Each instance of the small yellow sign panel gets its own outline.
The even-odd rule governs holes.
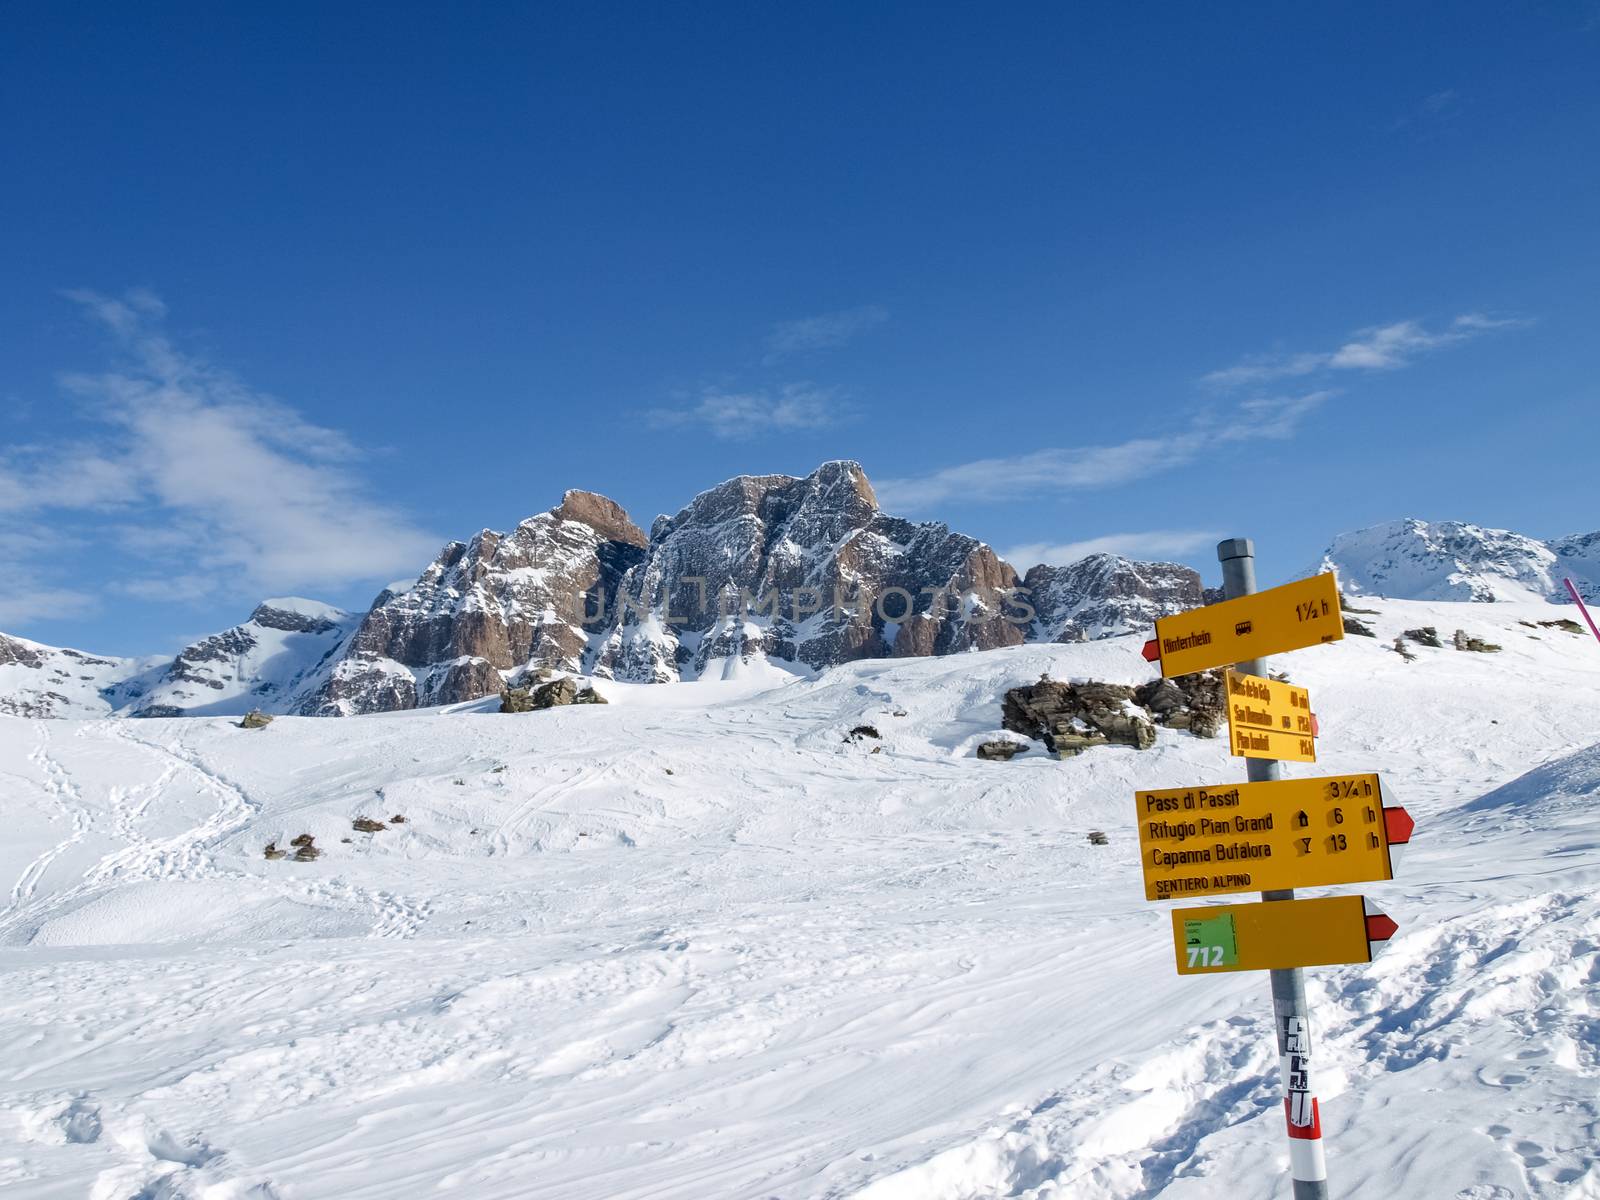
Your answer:
[[[1329,571],[1314,577],[1157,620],[1156,637],[1163,677],[1172,677],[1337,640],[1345,636],[1335,575]]]
[[[1294,734],[1234,725],[1230,724],[1230,750],[1232,755],[1239,757],[1304,762],[1316,762],[1315,739],[1309,735]]]
[[[1143,791],[1136,793],[1141,862],[1147,900],[1164,900],[1188,896],[1323,886],[1393,878],[1380,782],[1376,774],[1353,775]]]
[[[1337,896],[1332,897],[1173,909],[1172,920],[1177,972],[1184,975],[1370,962],[1372,956],[1362,896]]]
[[[1230,724],[1314,737],[1310,703],[1308,690],[1282,681],[1230,671],[1224,676]]]

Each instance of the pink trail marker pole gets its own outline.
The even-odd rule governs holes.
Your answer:
[[[1575,584],[1571,578],[1565,578],[1564,583],[1571,596],[1595,637],[1600,642],[1600,630],[1584,603]]]

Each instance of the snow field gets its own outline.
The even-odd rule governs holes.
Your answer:
[[[1148,679],[1137,638],[835,668],[810,681],[756,668],[721,683],[601,687],[612,705],[502,717],[489,704],[340,721],[284,718],[257,732],[221,720],[0,722],[1,868],[11,902],[0,918],[0,1190],[21,1198],[596,1197],[1118,1198],[1286,1195],[1286,1158],[1265,978],[1254,974],[1182,979],[1173,971],[1165,905],[1144,903],[1138,880],[1132,790],[1243,777],[1224,744],[1164,730],[1150,752],[1105,747],[1064,763],[1034,751],[1005,764],[974,760],[972,747],[998,732],[1002,690],[1040,676]],[[1600,1197],[1600,941],[1599,646],[1532,622],[1566,614],[1550,606],[1361,602],[1378,634],[1280,658],[1321,716],[1323,761],[1296,774],[1376,769],[1419,822],[1392,881],[1362,887],[1402,928],[1374,965],[1310,971],[1317,1083],[1338,1196]],[[1408,664],[1385,643],[1424,623],[1502,643],[1497,656],[1425,648]],[[313,863],[264,860],[261,847],[308,831],[325,854]],[[353,819],[407,820],[363,835]],[[884,737],[843,741],[862,722]]]

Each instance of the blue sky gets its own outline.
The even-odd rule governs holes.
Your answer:
[[[0,52],[0,630],[107,653],[156,652],[242,619],[259,597],[295,593],[362,607],[384,581],[416,573],[441,543],[548,508],[574,485],[613,495],[643,524],[734,473],[807,471],[830,457],[861,460],[892,511],[945,521],[1025,560],[1104,548],[1213,566],[1218,535],[1255,536],[1269,579],[1310,566],[1335,532],[1402,516],[1469,520],[1546,537],[1600,526],[1594,454],[1600,443],[1600,5],[1536,4],[1148,5],[11,5]]]

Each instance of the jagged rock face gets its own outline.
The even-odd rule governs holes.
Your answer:
[[[508,535],[484,529],[468,543],[451,542],[412,585],[381,593],[322,684],[299,709],[310,715],[338,715],[459,702],[501,691],[507,674],[535,666],[577,671],[590,638],[584,615],[599,610],[601,594],[614,595],[623,573],[644,558],[645,537],[614,502],[592,493],[569,491],[557,508],[526,520]]]
[[[1040,565],[1029,569],[1024,580],[1029,602],[1037,612],[1028,641],[1072,642],[1094,640],[1152,626],[1160,618],[1207,603],[1198,572],[1179,564],[1135,562],[1115,555],[1096,554],[1065,566]]]
[[[1600,532],[1543,541],[1512,532],[1457,522],[1427,522],[1410,518],[1339,536],[1326,552],[1321,569],[1337,570],[1342,587],[1353,594],[1373,594],[1402,599],[1476,601],[1547,599],[1560,603],[1571,602],[1561,580],[1571,576],[1585,599],[1600,602]]]
[[[595,673],[640,682],[701,678],[715,666],[761,658],[789,661],[817,668],[866,657],[930,654],[1021,643],[1025,629],[1007,618],[1006,593],[1018,585],[1016,573],[981,543],[936,523],[914,523],[882,514],[862,468],[853,462],[832,462],[803,478],[779,475],[738,477],[702,494],[675,516],[656,520],[647,558],[624,575],[619,596],[608,599],[608,627],[586,666]]]

